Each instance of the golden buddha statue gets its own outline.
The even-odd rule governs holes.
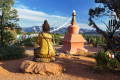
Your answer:
[[[48,20],[45,20],[43,25],[42,26],[43,32],[39,34],[37,43],[38,43],[40,47],[35,49],[34,50],[34,56],[35,56],[33,60],[37,62],[48,62],[55,61],[55,52],[56,52],[54,47],[53,46],[54,42],[55,44],[54,37],[53,35],[49,33],[50,29],[49,25],[47,21]]]

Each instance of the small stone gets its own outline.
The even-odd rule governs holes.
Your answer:
[[[66,57],[64,53],[60,53],[59,56],[60,57]]]
[[[72,57],[72,59],[81,59],[78,57]]]
[[[66,55],[66,57],[70,59],[70,58],[74,56],[72,55]]]

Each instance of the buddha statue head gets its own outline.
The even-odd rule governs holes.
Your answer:
[[[49,32],[50,31],[50,27],[47,21],[48,20],[45,20],[43,25],[42,26],[43,32]]]

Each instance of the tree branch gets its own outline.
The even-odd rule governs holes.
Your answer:
[[[101,31],[91,18],[90,19],[91,23],[95,26],[97,32],[101,34],[101,35],[105,37],[106,40],[112,47],[113,52],[116,52],[117,46],[114,42],[115,41],[111,40],[105,32]]]
[[[102,21],[106,26],[108,30],[110,30],[109,25],[108,27],[106,23]]]

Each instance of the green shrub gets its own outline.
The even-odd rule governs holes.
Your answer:
[[[101,50],[98,54],[95,55],[96,63],[97,61],[97,66],[98,70],[114,70],[119,69],[120,65],[120,64],[116,58],[110,58],[109,56],[109,52],[107,52],[109,51],[105,52]]]
[[[57,33],[58,34],[54,34],[55,38],[55,43],[59,45],[59,44],[63,44],[61,40],[61,36],[63,35],[61,35]]]
[[[37,42],[38,37],[32,37],[34,38],[29,38],[31,42]]]
[[[94,57],[96,55],[94,54],[89,52],[85,52],[85,56],[88,57]]]
[[[24,40],[19,43],[16,43],[16,45],[25,46],[36,46],[37,45],[37,41],[38,37],[32,37],[34,38],[29,38]]]
[[[25,49],[21,47],[15,46],[12,47],[10,46],[6,47],[0,47],[0,60],[9,60],[23,58],[25,55]]]
[[[13,42],[14,43],[16,39],[16,35],[17,35],[15,30],[5,30],[3,33],[3,46],[10,46],[10,45],[12,39]],[[1,36],[0,38],[1,40]],[[1,47],[1,43],[0,45]]]
[[[85,52],[81,50],[77,50],[76,53],[78,56],[85,56]]]
[[[60,40],[59,45],[62,45],[63,44],[62,40]]]
[[[32,46],[30,47],[36,46],[31,42],[27,42],[25,43],[20,44],[23,46]]]
[[[97,47],[99,45],[96,43],[92,43],[93,47]]]
[[[106,44],[105,38],[101,36],[95,35],[88,35],[84,34],[83,36],[88,42],[88,44],[93,44],[94,47],[100,46],[101,45]]]

